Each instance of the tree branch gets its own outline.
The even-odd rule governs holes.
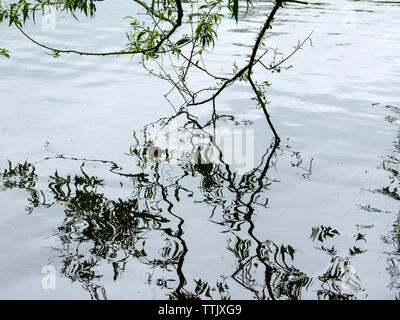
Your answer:
[[[177,19],[172,28],[155,46],[148,48],[140,50],[126,50],[107,52],[87,52],[75,50],[54,48],[43,44],[30,37],[16,22],[15,25],[24,36],[32,42],[41,47],[48,50],[52,51],[56,53],[72,53],[80,55],[93,56],[103,56],[137,54],[151,52],[157,52],[164,42],[169,39],[182,24],[183,16],[184,15],[181,0],[175,0],[177,7],[177,12],[178,14]],[[143,4],[147,6],[145,3],[141,3],[136,0],[135,1],[143,6]]]

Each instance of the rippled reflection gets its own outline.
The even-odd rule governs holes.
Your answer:
[[[395,292],[395,298],[400,300],[400,213],[396,213],[398,214],[392,219],[391,230],[387,235],[382,235],[381,240],[392,250],[386,251],[387,257],[387,265],[386,269],[391,279],[388,288]],[[385,186],[381,188],[372,191],[386,196],[393,200],[398,201],[400,200],[400,130],[399,130],[393,143],[393,148],[390,152],[384,159],[382,163],[382,168],[388,172],[388,180]],[[390,123],[398,124],[400,112],[400,108],[390,105],[385,107],[390,111],[390,115],[386,116],[385,120]],[[389,213],[387,211],[377,208],[372,208],[379,213]],[[371,210],[371,207],[367,208]]]
[[[111,268],[113,281],[119,281],[131,261],[135,260],[144,266],[147,271],[149,284],[156,282],[158,288],[170,299],[225,299],[236,298],[237,286],[251,294],[254,299],[301,299],[305,291],[312,291],[319,299],[354,299],[354,293],[363,290],[356,276],[348,279],[351,256],[365,252],[356,245],[363,241],[361,233],[346,256],[339,256],[331,240],[335,237],[340,237],[340,231],[328,226],[317,226],[310,230],[310,240],[316,245],[315,249],[324,251],[327,255],[328,268],[317,274],[307,275],[296,263],[297,245],[282,244],[271,239],[257,225],[254,219],[256,209],[258,215],[268,211],[269,189],[275,181],[268,175],[283,155],[289,156],[291,166],[301,171],[304,179],[309,179],[312,174],[312,159],[308,161],[303,160],[300,153],[292,150],[289,146],[281,146],[271,143],[266,149],[257,166],[245,175],[241,176],[224,160],[224,155],[213,134],[220,122],[238,124],[232,115],[219,116],[215,114],[202,126],[194,115],[184,110],[170,118],[164,118],[146,127],[141,138],[136,133],[129,154],[138,169],[135,173],[127,173],[113,161],[70,158],[57,154],[42,161],[55,159],[80,163],[80,171],[73,175],[63,175],[56,171],[48,177],[48,187],[44,189],[38,187],[38,174],[33,163],[10,164],[0,173],[1,190],[22,189],[28,192],[26,211],[32,215],[38,207],[62,206],[65,213],[64,221],[55,231],[60,243],[52,260],[61,260],[61,275],[79,283],[89,292],[92,299],[107,299],[107,289],[100,283]],[[185,216],[179,202],[188,200],[204,204],[210,209],[209,224],[219,224],[226,239],[226,255],[234,255],[236,263],[230,274],[214,275],[214,280],[197,278],[189,279],[185,274],[185,258],[191,249],[185,241]],[[155,145],[148,133],[150,127],[158,126],[162,128],[178,117],[184,120],[178,130],[189,134],[190,140],[201,133],[209,143],[200,147],[193,145],[191,152],[200,158],[204,149],[213,148],[218,154],[219,163],[188,162],[184,159],[174,166],[169,163],[174,150],[163,150]],[[110,167],[110,172],[120,180],[121,187],[129,183],[130,197],[113,199],[105,193],[105,179],[87,173],[88,163],[99,163]],[[199,180],[199,185],[193,189],[191,181]],[[193,200],[199,190],[202,200]],[[394,286],[398,285],[398,278],[394,278]],[[398,264],[398,260],[393,260],[394,267]],[[393,254],[393,259],[398,259],[398,255]],[[161,153],[165,158],[160,161]]]

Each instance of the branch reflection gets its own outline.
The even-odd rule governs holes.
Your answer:
[[[283,154],[290,156],[292,166],[300,169],[304,178],[309,180],[312,173],[312,159],[305,167],[300,153],[272,142],[266,148],[257,165],[243,175],[239,174],[235,165],[226,160],[226,155],[218,140],[218,126],[239,125],[234,116],[213,114],[204,125],[184,108],[172,117],[162,119],[145,127],[141,138],[134,134],[135,143],[130,147],[129,154],[137,169],[135,173],[127,173],[114,161],[73,158],[58,154],[43,160],[73,161],[80,164],[79,172],[73,175],[60,174],[61,168],[48,177],[48,188],[41,188],[35,164],[27,162],[10,166],[0,173],[0,190],[21,189],[28,191],[27,213],[32,214],[38,208],[62,207],[66,215],[55,232],[61,244],[53,258],[62,261],[61,275],[81,284],[89,293],[92,299],[108,299],[102,280],[111,268],[113,280],[118,281],[131,263],[140,264],[147,272],[149,285],[154,284],[170,299],[229,299],[237,293],[231,290],[234,282],[255,299],[298,299],[313,286],[318,286],[317,297],[327,299],[348,299],[354,296],[343,294],[338,282],[345,276],[339,269],[346,261],[334,255],[334,249],[329,250],[322,246],[332,259],[327,271],[313,277],[295,266],[296,246],[276,243],[257,226],[255,212],[263,212],[268,209],[270,187],[275,182],[268,174]],[[230,274],[218,276],[214,279],[189,279],[185,273],[185,260],[190,249],[185,232],[185,217],[180,202],[195,198],[199,191],[202,199],[193,201],[206,205],[210,213],[208,221],[221,227],[226,238],[226,255],[233,255],[237,264]],[[175,130],[189,139],[179,142],[190,148],[179,154],[175,150],[158,146],[149,132],[156,127],[159,133],[175,120],[181,121]],[[106,195],[106,180],[89,173],[88,163],[95,163],[110,166],[110,173],[120,181],[121,188],[129,182],[129,196],[125,198]],[[325,227],[325,235],[313,237],[323,244],[331,227]],[[199,181],[199,185],[193,187],[194,181]],[[207,161],[212,157],[219,161]],[[188,162],[188,157],[197,160]],[[312,230],[317,234],[322,230]]]

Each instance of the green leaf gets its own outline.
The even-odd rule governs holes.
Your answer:
[[[9,51],[5,49],[0,48],[0,56],[4,56],[8,58],[10,58]]]
[[[191,39],[187,37],[186,37],[184,38],[183,38],[177,41],[176,44],[178,46],[185,44],[191,41]]]

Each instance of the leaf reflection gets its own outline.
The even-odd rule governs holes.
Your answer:
[[[255,212],[260,209],[268,210],[269,190],[276,179],[269,177],[268,173],[282,155],[289,155],[291,166],[300,169],[305,179],[310,179],[312,172],[312,160],[305,166],[300,153],[278,145],[274,142],[267,147],[258,164],[245,175],[239,175],[232,165],[225,161],[225,155],[216,141],[217,122],[239,124],[232,115],[214,115],[202,126],[196,117],[183,109],[174,116],[162,119],[145,127],[142,138],[135,132],[134,137],[135,143],[130,147],[129,154],[138,169],[135,173],[127,173],[114,161],[83,159],[56,154],[43,160],[75,161],[80,164],[79,172],[73,175],[63,174],[58,170],[48,177],[47,188],[41,188],[34,164],[27,162],[15,165],[11,164],[0,173],[0,190],[23,189],[29,193],[27,209],[29,214],[39,207],[61,206],[65,214],[63,221],[54,232],[62,244],[56,249],[56,258],[62,261],[61,275],[81,284],[89,293],[92,299],[107,299],[107,294],[101,280],[111,269],[113,281],[118,281],[127,269],[130,262],[134,261],[146,267],[149,285],[153,283],[171,299],[231,299],[234,294],[231,287],[237,283],[255,299],[301,299],[303,294],[318,282],[321,288],[315,292],[318,298],[339,299],[352,298],[351,294],[343,294],[339,284],[343,276],[341,269],[346,261],[335,255],[335,249],[325,249],[330,255],[331,262],[328,270],[319,275],[309,275],[295,265],[297,248],[293,245],[276,243],[270,239],[260,238],[260,234],[265,238],[265,233],[256,231]],[[185,239],[185,221],[178,205],[182,199],[192,198],[197,203],[206,205],[210,210],[209,223],[219,225],[226,235],[226,254],[233,255],[236,263],[230,275],[222,275],[213,280],[196,278],[189,280],[185,274],[185,260],[190,249]],[[158,146],[149,133],[156,125],[163,129],[178,117],[182,121],[177,130],[185,133],[191,142],[189,150],[177,158],[175,151]],[[119,179],[121,187],[129,183],[130,196],[114,199],[106,193],[106,180],[89,173],[88,163],[98,163],[110,166],[110,173]],[[312,238],[324,244],[325,239],[341,234],[335,228],[321,226],[312,229]],[[203,161],[212,154],[220,161],[216,162]],[[189,162],[184,158],[191,155],[200,161]],[[194,141],[200,137],[203,141],[200,146]],[[199,181],[199,185],[193,188],[193,181]],[[175,156],[178,165],[171,165]],[[200,191],[201,200],[196,200]]]

